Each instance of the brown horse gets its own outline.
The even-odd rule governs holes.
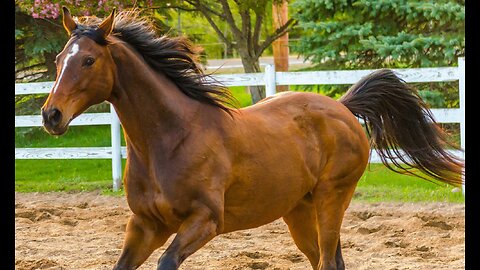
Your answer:
[[[111,15],[103,21],[75,21],[64,7],[63,24],[71,38],[56,59],[58,71],[54,86],[42,110],[45,130],[58,136],[66,132],[69,122],[90,106],[106,100],[114,105],[123,126],[127,145],[128,156],[123,180],[128,204],[133,213],[128,222],[122,253],[113,269],[136,269],[174,233],[174,239],[158,261],[158,270],[177,269],[185,259],[219,234],[257,227],[283,217],[298,248],[308,257],[313,269],[344,269],[339,234],[344,214],[368,162],[370,147],[375,147],[384,162],[393,169],[456,185],[462,182],[463,161],[444,150],[449,144],[424,103],[412,89],[389,70],[380,70],[369,75],[356,84],[338,101],[318,94],[289,92],[276,95],[245,109],[232,109],[229,91],[205,75],[197,63],[197,49],[185,39],[157,36],[150,23],[131,11]],[[366,133],[355,115],[366,120]]]

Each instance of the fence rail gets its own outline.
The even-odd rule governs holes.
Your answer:
[[[120,123],[112,105],[109,113],[90,113],[82,114],[72,121],[70,125],[111,125],[112,147],[75,147],[53,148],[15,148],[15,159],[112,159],[113,190],[118,190],[121,185],[122,166],[121,159],[127,156],[125,147],[121,147],[120,137]],[[246,74],[227,74],[215,75],[214,79],[228,86],[249,86],[262,85],[266,87],[266,95],[270,96],[275,94],[276,85],[307,85],[354,84],[362,78],[376,70],[349,70],[327,71],[297,72],[275,72],[273,65],[266,65],[264,73]],[[465,147],[465,58],[458,58],[458,67],[421,68],[407,69],[393,69],[397,75],[408,83],[419,82],[436,82],[459,81],[459,108],[447,108],[431,109],[436,121],[442,123],[460,123],[460,143],[463,150]],[[38,94],[49,93],[53,86],[53,82],[39,82],[35,83],[21,83],[15,84],[15,95]],[[29,115],[25,116],[15,116],[15,127],[33,127],[42,126],[41,115]],[[375,163],[381,162],[376,152],[372,151],[370,162]],[[464,155],[464,153],[455,150],[454,155]]]

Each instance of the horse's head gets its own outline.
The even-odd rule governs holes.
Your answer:
[[[62,52],[57,55],[56,59],[57,71],[56,80],[50,93],[46,101],[41,110],[44,128],[52,135],[60,135],[66,132],[69,124],[74,118],[83,112],[92,105],[100,103],[106,100],[110,97],[114,82],[114,74],[115,68],[113,60],[105,40],[112,30],[115,10],[102,22],[95,28],[84,29],[78,25],[72,18],[68,9],[63,7],[63,25],[70,37]]]

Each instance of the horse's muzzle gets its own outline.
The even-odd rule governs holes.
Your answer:
[[[52,135],[62,135],[67,129],[66,125],[62,125],[62,115],[61,111],[55,108],[50,108],[52,109],[45,110],[42,108],[41,112],[43,125],[46,131]]]

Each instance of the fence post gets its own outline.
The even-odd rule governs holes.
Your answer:
[[[275,95],[276,91],[276,76],[275,69],[274,65],[266,65],[265,70],[265,85],[266,97],[270,97],[269,96]]]
[[[120,122],[115,110],[112,104],[110,104],[111,122],[111,131],[112,153],[112,166],[113,188],[114,191],[118,191],[121,186],[122,166],[121,145],[120,126]]]
[[[460,123],[460,145],[461,147],[464,151],[464,159],[465,157],[465,59],[464,57],[460,57],[459,59],[458,57],[458,64],[459,86],[459,106],[462,117]],[[464,196],[465,194],[465,179],[463,179],[464,181],[462,185],[462,192]]]

